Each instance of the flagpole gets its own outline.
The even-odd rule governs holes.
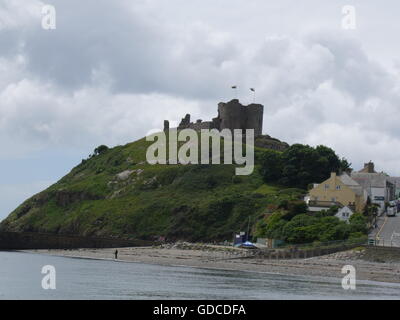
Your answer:
[[[253,101],[254,99],[253,103],[255,103],[256,99],[256,92],[255,88],[250,88],[250,89],[253,93]]]
[[[236,85],[231,87],[235,92],[235,99],[237,99],[237,86]]]

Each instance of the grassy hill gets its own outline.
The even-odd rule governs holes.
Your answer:
[[[248,217],[253,224],[265,214],[267,206],[279,203],[282,199],[294,199],[300,197],[301,191],[289,189],[285,190],[275,186],[265,185],[257,169],[249,176],[235,176],[235,165],[149,165],[145,160],[146,150],[151,143],[142,139],[135,142],[109,149],[84,161],[54,185],[27,200],[14,211],[0,225],[0,230],[42,232],[96,236],[132,237],[146,239],[164,236],[172,240],[181,239],[194,241],[231,240],[234,232],[247,229]]]

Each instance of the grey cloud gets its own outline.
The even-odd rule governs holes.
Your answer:
[[[302,35],[294,32],[282,35],[268,32],[250,45],[244,45],[248,30],[236,34],[242,21],[234,21],[235,26],[224,23],[212,23],[204,18],[185,22],[175,21],[170,12],[164,16],[158,1],[76,1],[54,0],[58,19],[57,31],[43,31],[33,14],[28,14],[21,27],[13,25],[2,31],[0,47],[0,70],[5,71],[0,77],[0,130],[5,143],[12,145],[26,144],[35,149],[58,145],[73,147],[92,145],[96,143],[121,143],[140,137],[150,129],[160,127],[164,118],[177,121],[188,111],[196,118],[208,119],[214,116],[217,102],[233,98],[230,85],[239,85],[239,96],[244,103],[253,102],[248,87],[257,87],[257,100],[266,105],[265,131],[289,142],[314,141],[312,137],[325,124],[339,123],[342,131],[351,130],[356,125],[359,130],[378,132],[380,137],[391,137],[397,141],[400,137],[396,119],[399,101],[399,78],[369,56],[357,36],[346,36],[342,32],[322,31]],[[229,9],[222,16],[236,17],[239,1]],[[274,17],[270,16],[267,26],[273,26]],[[366,132],[362,137],[369,142]],[[178,6],[176,1],[169,6]],[[273,10],[279,10],[277,3]]]
[[[400,129],[398,123],[400,99],[400,76],[398,68],[389,59],[396,58],[399,46],[396,40],[399,26],[395,14],[399,5],[393,0],[382,6],[371,0],[359,4],[360,28],[355,32],[346,32],[340,29],[341,3],[333,1],[327,4],[314,0],[306,0],[298,5],[288,0],[278,2],[255,0],[250,3],[242,1],[130,0],[107,1],[103,0],[51,0],[57,10],[57,30],[45,31],[40,26],[42,2],[34,0],[0,0],[0,146],[0,159],[26,158],[26,168],[35,168],[30,159],[38,155],[43,167],[54,164],[60,177],[72,166],[73,160],[63,164],[55,163],[67,153],[77,162],[99,144],[113,145],[126,143],[142,137],[151,129],[161,129],[163,119],[169,119],[175,124],[188,112],[195,118],[209,119],[216,115],[216,103],[234,98],[230,85],[238,85],[237,93],[242,103],[251,103],[254,98],[248,88],[256,87],[257,101],[265,105],[264,132],[290,143],[326,144],[351,161],[357,169],[364,161],[373,160],[380,169],[397,175],[400,152]],[[10,178],[0,186],[4,194],[16,197],[5,204],[0,202],[0,213],[17,205],[19,201],[41,188],[33,180],[24,176],[27,191],[17,196],[17,189],[24,190]]]
[[[188,97],[199,97],[204,98],[217,95],[221,88],[219,80],[224,72],[222,65],[225,60],[234,59],[236,47],[223,41],[212,41],[214,34],[205,26],[188,26],[187,30],[177,29],[167,24],[162,26],[155,16],[144,16],[134,10],[130,10],[125,2],[112,2],[104,0],[74,1],[55,0],[53,3],[57,10],[57,29],[53,31],[45,31],[35,25],[20,31],[17,36],[14,30],[5,31],[3,38],[3,55],[15,54],[22,51],[28,61],[27,70],[42,82],[56,83],[61,87],[72,91],[86,85],[91,85],[93,81],[93,74],[99,70],[106,72],[111,80],[113,92],[142,93],[170,93]],[[24,43],[24,48],[20,48],[20,43]]]

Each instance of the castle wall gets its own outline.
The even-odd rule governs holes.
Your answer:
[[[207,129],[217,129],[219,130],[228,129],[232,130],[239,129],[243,130],[248,129],[254,129],[256,137],[262,135],[263,119],[264,106],[260,104],[252,104],[248,106],[243,106],[238,99],[234,99],[226,103],[218,103],[218,117],[212,119],[212,121],[204,121],[199,120],[196,122],[190,122],[190,114],[188,114],[183,118],[178,127],[179,130],[188,128],[196,130]],[[164,121],[164,130],[169,130],[169,125],[168,121]]]
[[[252,104],[248,106],[247,107],[246,111],[247,117],[247,119],[245,127],[247,129],[254,129],[255,136],[259,136],[262,135],[263,119],[263,106],[260,104]]]
[[[246,125],[246,112],[245,108],[241,105],[237,99],[235,99],[227,103],[219,103],[218,107],[219,117],[221,120],[220,126],[220,130],[227,129],[233,130],[236,129],[245,129]]]
[[[207,129],[211,129],[213,128],[212,123],[211,121],[205,121],[207,122],[202,122],[190,123],[189,128],[192,129],[196,130]]]

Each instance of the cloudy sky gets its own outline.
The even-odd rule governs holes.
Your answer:
[[[384,5],[374,0],[325,1],[315,0],[218,0],[43,0],[0,0],[0,220],[23,200],[55,182],[100,144],[113,146],[130,142],[142,137],[151,129],[161,128],[163,119],[178,121],[188,112],[193,118],[210,119],[215,116],[217,103],[234,97],[231,86],[238,85],[238,96],[243,103],[253,102],[250,87],[257,89],[257,102],[265,105],[264,132],[289,143],[326,144],[353,163],[354,169],[359,169],[365,161],[373,160],[379,169],[398,176],[397,160],[400,156],[400,136],[398,112],[400,108],[400,77],[398,0],[387,0]],[[42,29],[42,7],[50,4],[56,8],[56,30]],[[343,5],[355,6],[356,29],[343,29]]]

